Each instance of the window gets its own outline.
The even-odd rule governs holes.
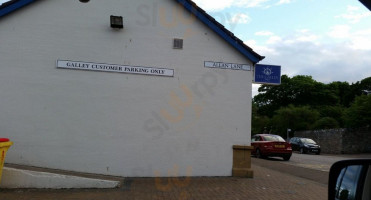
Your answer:
[[[313,139],[304,138],[300,140],[302,141],[302,142],[306,144],[315,144],[317,143],[312,140]]]
[[[260,136],[255,136],[252,138],[252,142],[259,141],[260,141]]]
[[[274,141],[285,142],[285,141],[282,137],[274,135],[270,135],[268,136],[263,136],[264,140],[267,141]]]
[[[336,198],[340,200],[353,200],[357,199],[357,198],[356,194],[359,189],[358,185],[360,177],[363,167],[362,165],[353,165],[355,166],[350,166],[343,169],[342,170],[339,177],[338,178],[336,186]]]

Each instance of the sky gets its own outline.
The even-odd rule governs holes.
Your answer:
[[[242,40],[257,53],[266,57],[260,64],[282,65],[282,73],[291,77],[297,75],[310,75],[317,81],[327,83],[338,81],[353,83],[371,76],[371,12],[357,0],[225,0],[221,1],[209,0],[193,0],[199,5]],[[257,88],[261,85],[253,85],[253,95],[257,95]]]
[[[309,75],[319,82],[328,83],[335,81],[345,81],[353,83],[371,76],[371,12],[357,0],[193,0],[200,6],[259,54],[266,57],[260,64],[282,65],[282,73],[290,76],[301,75]],[[257,88],[261,85],[253,85],[253,95],[257,95]],[[1,4],[7,0],[0,0]]]

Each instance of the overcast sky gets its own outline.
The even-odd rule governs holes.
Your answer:
[[[295,75],[309,75],[318,81],[326,83],[337,81],[355,82],[371,76],[371,12],[357,0],[225,0],[221,1],[209,0],[194,0],[198,5],[206,10],[258,53],[267,57],[260,63],[267,64],[281,65],[283,73],[291,77]],[[255,95],[258,85],[254,85],[254,93]]]
[[[367,10],[358,0],[193,0],[200,6],[213,16],[258,53],[267,57],[260,63],[265,64],[282,65],[283,74],[291,76],[298,75],[311,75],[315,80],[326,83],[337,81],[355,82],[371,76],[371,11]],[[254,85],[255,95],[258,86]],[[1,4],[5,0],[0,0]]]

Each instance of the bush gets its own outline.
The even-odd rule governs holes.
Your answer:
[[[340,127],[338,121],[333,118],[329,117],[324,117],[320,119],[315,122],[312,127],[313,130],[324,129],[331,129],[338,128]]]
[[[293,131],[306,130],[310,129],[311,125],[315,122],[316,122],[320,115],[318,111],[314,110],[307,106],[297,107],[296,107],[292,105],[287,106],[289,107],[282,108],[277,111],[272,120],[272,124],[274,128],[275,133],[276,133],[282,136],[285,136],[288,128],[292,129]]]

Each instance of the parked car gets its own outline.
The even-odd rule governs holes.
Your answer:
[[[293,151],[298,151],[302,154],[309,153],[314,153],[318,155],[322,152],[321,151],[320,145],[319,145],[313,140],[309,138],[306,138],[294,137],[290,139],[290,143],[292,147]]]
[[[288,161],[291,157],[292,153],[292,149],[290,144],[285,141],[281,136],[269,134],[257,134],[252,137],[252,145],[254,148],[252,152],[252,154],[256,156],[257,158],[274,157],[281,157],[286,161]]]

